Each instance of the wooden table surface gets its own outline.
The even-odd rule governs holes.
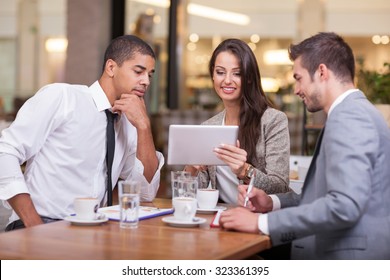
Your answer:
[[[244,259],[270,247],[270,241],[267,236],[229,231],[208,227],[214,214],[197,214],[198,217],[206,218],[207,222],[199,227],[189,228],[179,228],[169,226],[161,221],[162,217],[158,217],[140,221],[138,229],[120,229],[117,221],[111,221],[95,226],[78,226],[66,221],[61,221],[37,226],[30,228],[0,233],[0,259],[67,259],[71,260],[82,259],[92,260],[125,259],[155,259],[159,260],[168,259]],[[156,199],[150,204],[142,204],[163,208],[171,207],[171,199]]]

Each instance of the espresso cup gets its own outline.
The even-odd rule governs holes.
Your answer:
[[[197,194],[197,198],[198,208],[203,209],[215,209],[216,206],[218,201],[219,195],[219,190],[215,189],[203,188],[205,189],[198,189]]]
[[[188,197],[177,197],[173,198],[172,202],[174,209],[174,216],[176,220],[183,221],[192,221],[192,220],[195,216],[197,208],[197,202],[196,198]]]
[[[95,220],[97,217],[97,211],[99,207],[99,201],[97,198],[87,197],[85,198],[76,198],[74,201],[74,207],[75,213],[77,218],[81,220]]]
[[[176,180],[172,185],[172,203],[174,210],[174,215],[175,219],[182,221],[191,221],[194,217],[196,213],[197,207],[197,203],[196,196],[198,185],[198,178],[196,177],[189,176],[189,174],[183,174],[176,179]]]

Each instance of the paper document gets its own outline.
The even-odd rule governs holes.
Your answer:
[[[174,212],[173,208],[160,208],[144,206],[140,206],[139,211],[139,220],[142,220],[160,216],[164,215],[171,214]],[[115,220],[119,221],[120,217],[119,205],[113,205],[115,206],[105,207],[98,209],[98,212],[101,213],[105,214],[110,220]]]

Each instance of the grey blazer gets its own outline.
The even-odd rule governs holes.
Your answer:
[[[252,164],[256,169],[256,174],[254,184],[257,187],[262,189],[269,194],[289,191],[288,182],[289,184],[289,167],[290,143],[287,116],[282,112],[272,108],[268,108],[264,113],[261,119],[261,133],[256,148],[256,162]],[[210,180],[213,187],[217,189],[216,174],[216,166],[209,166],[207,171],[202,172],[200,175],[201,184],[207,186]],[[201,124],[206,125],[222,125],[225,111],[223,111]]]
[[[303,187],[302,193],[300,197],[291,193],[278,195],[281,201],[282,208],[289,208],[269,213],[268,220],[271,239],[274,246],[292,241],[292,259],[390,259],[390,131],[380,113],[366,98],[362,92],[356,91],[347,96],[340,104],[335,107],[328,118],[323,132],[322,143],[317,147]]]

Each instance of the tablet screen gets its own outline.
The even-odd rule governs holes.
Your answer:
[[[225,163],[216,157],[213,151],[215,147],[217,147],[222,143],[227,144],[236,145],[236,142],[238,134],[238,126],[205,125],[170,125],[169,129],[168,150],[168,165],[226,165]]]

